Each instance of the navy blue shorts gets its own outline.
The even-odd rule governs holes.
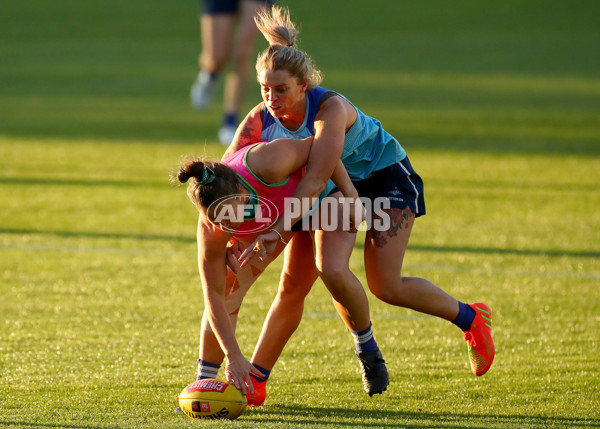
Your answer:
[[[374,172],[361,181],[352,181],[360,197],[374,200],[377,198],[386,198],[389,200],[390,208],[397,208],[402,209],[409,207],[416,217],[422,216],[426,213],[423,189],[423,183],[421,178],[414,170],[408,158],[406,156],[402,161]],[[340,191],[336,187],[330,194]]]
[[[200,9],[201,13],[208,14],[237,14],[239,7],[240,1],[255,1],[263,3],[267,5],[273,5],[276,0],[204,0],[199,3],[201,4]]]
[[[414,170],[407,156],[402,161],[379,170],[373,172],[364,179],[353,183],[361,199],[368,199],[372,202],[381,197],[388,201],[385,207],[403,209],[409,207],[416,217],[426,214],[423,190],[423,183],[421,178]],[[292,226],[291,231],[310,230],[313,218],[319,211],[306,215]],[[367,218],[374,219],[375,204],[368,205],[363,201],[364,207],[371,210],[367,214]],[[336,186],[332,186],[329,192],[325,191],[324,195],[329,196],[340,191]],[[385,206],[378,203],[377,207],[381,208]]]

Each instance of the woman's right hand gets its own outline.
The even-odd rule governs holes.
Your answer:
[[[265,375],[257,369],[241,354],[236,357],[228,357],[225,367],[225,373],[226,379],[229,383],[234,385],[237,389],[241,390],[243,395],[246,395],[247,393],[254,394],[254,390],[250,374],[251,372],[263,378]]]
[[[242,268],[248,264],[253,257],[258,256],[261,261],[264,261],[266,257],[274,252],[280,239],[280,235],[272,230],[259,235],[253,243],[246,248],[239,259]]]

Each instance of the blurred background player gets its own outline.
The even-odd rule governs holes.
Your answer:
[[[200,72],[191,88],[190,95],[191,103],[193,107],[200,110],[208,108],[213,101],[219,82],[219,77],[226,65],[230,60],[230,69],[225,81],[224,98],[224,110],[222,122],[218,135],[220,142],[224,145],[229,145],[233,138],[237,129],[239,112],[241,108],[250,76],[255,42],[258,31],[254,19],[256,13],[272,5],[275,0],[201,0],[199,6],[201,13],[200,19],[202,50],[199,56],[199,66]]]

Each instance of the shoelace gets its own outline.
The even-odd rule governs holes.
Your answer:
[[[377,372],[377,370],[373,367],[369,366],[365,359],[359,358],[360,363],[361,361],[361,366],[363,374],[368,378],[372,376],[376,376]]]

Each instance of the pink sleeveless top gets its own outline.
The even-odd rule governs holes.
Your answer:
[[[243,238],[267,230],[283,214],[286,203],[285,199],[291,197],[298,184],[306,172],[304,167],[294,172],[284,181],[276,184],[269,184],[256,175],[249,167],[247,163],[247,155],[250,149],[261,143],[247,146],[239,150],[223,161],[237,172],[239,180],[249,193],[250,199],[244,208],[244,222],[232,232],[236,238]]]

